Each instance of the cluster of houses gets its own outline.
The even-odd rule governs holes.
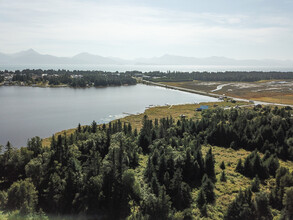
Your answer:
[[[5,85],[9,85],[12,80],[12,79],[14,75],[15,74],[7,73],[2,74],[4,75],[4,80],[3,84]]]

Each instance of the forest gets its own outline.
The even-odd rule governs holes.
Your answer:
[[[42,69],[32,70],[27,69],[20,71],[19,70],[10,72],[8,71],[0,71],[0,83],[1,81],[1,76],[4,80],[3,74],[12,74],[12,82],[22,82],[29,85],[34,84],[47,84],[51,86],[66,85],[73,87],[80,87],[97,86],[95,87],[104,86],[113,86],[128,85],[132,85],[136,84],[136,80],[132,78],[130,74],[124,74],[107,72],[99,71],[83,71],[53,70],[40,70]]]
[[[41,83],[43,84],[47,83],[51,86],[66,85],[73,87],[101,86],[122,85],[126,84],[131,85],[137,84],[136,83],[135,77],[141,77],[146,80],[157,82],[176,82],[197,80],[202,81],[226,81],[253,82],[261,80],[286,80],[293,79],[293,72],[280,72],[246,71],[242,72],[238,71],[214,72],[162,72],[158,71],[148,72],[135,71],[117,72],[93,71],[80,71],[76,70],[72,71],[66,70],[56,70],[26,69],[25,70],[7,71],[0,71],[0,83],[4,81],[4,75],[7,74],[13,75],[12,82],[23,82],[27,84],[37,84]]]
[[[0,163],[0,209],[5,213],[10,213],[10,219],[14,219],[18,216],[40,219],[53,219],[57,216],[76,216],[82,219],[188,219],[209,218],[211,210],[217,203],[218,196],[215,192],[215,183],[220,182],[224,185],[227,181],[226,169],[230,166],[230,161],[222,161],[220,165],[221,175],[217,177],[215,171],[215,161],[214,146],[236,150],[245,149],[251,152],[242,162],[240,158],[235,169],[235,174],[244,176],[250,179],[251,185],[238,191],[238,195],[232,200],[223,214],[223,219],[272,219],[277,216],[284,220],[293,219],[293,172],[279,163],[280,159],[293,161],[293,121],[291,108],[258,107],[251,109],[235,109],[225,110],[221,108],[209,109],[202,112],[199,120],[181,118],[175,121],[172,117],[150,120],[145,114],[141,130],[133,129],[131,123],[123,123],[119,120],[100,125],[93,121],[91,125],[82,126],[78,125],[74,133],[67,135],[52,136],[50,148],[42,146],[42,140],[38,137],[31,138],[26,146],[16,150],[9,142],[1,148]],[[274,182],[269,191],[262,191],[260,185],[269,178]],[[202,150],[203,146],[209,146],[205,154]],[[200,212],[193,212],[196,208]],[[195,189],[197,194],[193,195]]]
[[[205,81],[226,81],[253,82],[262,80],[266,80],[293,79],[293,72],[276,72],[250,71],[252,72],[246,71],[236,71],[214,72],[168,72],[166,73],[157,71],[155,72],[151,72],[145,73],[145,79],[156,82],[173,82],[190,81],[194,80]]]

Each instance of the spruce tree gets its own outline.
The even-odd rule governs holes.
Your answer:
[[[243,160],[239,159],[235,170],[236,172],[243,173],[243,168],[242,161]]]
[[[260,181],[257,174],[256,176],[253,180],[251,184],[251,191],[254,192],[259,192],[260,190]]]
[[[91,125],[91,131],[92,133],[96,133],[97,131],[97,124],[94,120]]]
[[[220,179],[221,182],[226,182],[227,180],[226,176],[225,171],[222,171]]]
[[[223,171],[225,168],[225,164],[223,160],[220,165],[220,167]]]
[[[211,179],[214,182],[216,182],[215,168],[214,166],[215,162],[214,157],[212,152],[212,148],[210,148],[206,155],[205,160],[205,172],[208,176],[210,180]]]
[[[203,178],[202,187],[203,192],[205,195],[207,203],[209,203],[213,204],[215,202],[216,198],[214,191],[214,186],[213,182],[209,179],[207,175],[205,174]]]

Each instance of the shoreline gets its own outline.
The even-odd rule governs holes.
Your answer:
[[[217,98],[223,97],[223,95],[216,94],[208,92],[206,92],[198,90],[189,89],[175,86],[168,85],[160,83],[148,81],[146,80],[141,80],[142,83],[147,85],[151,85],[158,86],[166,88],[171,89],[182,91],[196,94],[208,96],[212,97]],[[236,100],[234,101],[247,102],[254,102],[250,104],[255,104],[255,105],[259,104],[264,105],[274,105],[281,106],[286,107],[284,106],[289,106],[293,108],[293,105],[288,104],[274,103],[261,101],[250,99],[239,98],[225,95],[226,98]]]
[[[140,83],[132,84],[115,85],[101,86],[94,86],[78,87],[74,87],[67,85],[17,85],[19,84],[13,85],[5,85],[0,83],[0,88],[1,86],[6,87],[4,86],[10,87],[14,86],[21,87],[25,87],[42,88],[69,88],[78,89],[95,88],[103,88],[112,87],[127,86],[131,86],[139,84]]]
[[[158,106],[146,107],[144,111],[129,115],[124,115],[118,118],[116,118],[106,123],[97,124],[101,126],[104,124],[108,124],[115,121],[119,120],[123,123],[131,123],[133,129],[137,128],[139,132],[142,125],[142,121],[145,114],[151,119],[167,117],[171,117],[174,119],[179,119],[183,115],[188,118],[200,119],[201,111],[194,111],[202,105],[209,105],[210,109],[218,107],[225,108],[229,107],[229,108],[237,106],[249,107],[248,103],[240,102],[233,103],[225,101],[219,101],[217,102],[207,102],[193,103],[189,103],[174,105],[166,105]],[[69,128],[61,131],[57,131],[54,135],[64,135],[65,132],[68,136],[72,133],[78,128]],[[50,146],[51,136],[42,139],[43,146]],[[87,125],[80,125],[83,126],[89,126]]]

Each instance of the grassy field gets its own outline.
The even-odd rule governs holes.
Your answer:
[[[280,80],[264,80],[256,82],[210,82],[198,81],[194,81],[178,82],[162,82],[162,84],[184,88],[206,92],[209,92],[222,95],[225,94],[225,95],[237,98],[249,99],[254,100],[274,103],[287,104],[293,105],[293,89],[292,91],[293,84],[293,80],[287,80],[285,84]],[[212,92],[214,90],[220,85],[224,84],[226,85],[222,89]]]

